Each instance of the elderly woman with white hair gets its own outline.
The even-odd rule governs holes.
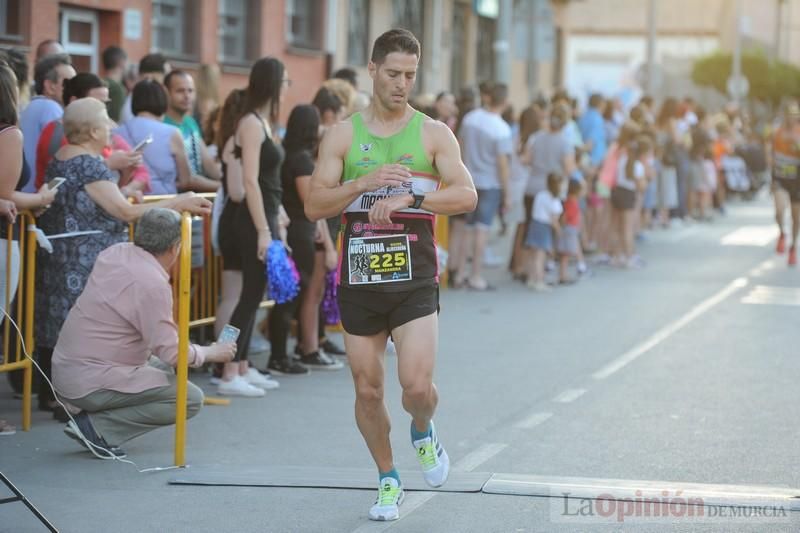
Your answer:
[[[68,312],[82,292],[99,253],[108,247],[128,240],[128,223],[138,220],[147,211],[156,207],[171,208],[178,211],[187,210],[198,214],[210,213],[211,203],[188,192],[169,200],[147,204],[130,204],[121,193],[101,155],[103,148],[109,144],[113,122],[108,118],[105,103],[90,97],[76,100],[67,106],[63,118],[64,132],[69,144],[60,148],[46,169],[45,183],[56,177],[66,178],[50,208],[39,217],[38,226],[48,236],[60,236],[51,240],[52,252],[40,249],[37,258],[35,315],[37,352],[40,365],[49,379],[53,348]],[[62,421],[66,415],[56,407],[49,387],[40,387],[40,408],[56,410],[55,417]]]

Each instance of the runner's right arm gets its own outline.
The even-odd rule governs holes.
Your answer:
[[[342,122],[332,127],[324,136],[320,145],[318,161],[311,179],[308,198],[304,206],[306,216],[313,221],[338,215],[351,203],[363,193],[377,190],[385,186],[399,186],[410,180],[411,174],[404,165],[396,164],[385,165],[360,178],[341,183],[344,161],[352,141],[352,126],[350,122]]]

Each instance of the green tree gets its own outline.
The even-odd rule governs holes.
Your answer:
[[[763,54],[756,52],[747,52],[742,55],[742,73],[748,80],[750,88],[748,97],[755,99],[777,103],[785,96],[800,96],[800,70],[792,65],[780,62],[769,62]],[[700,58],[694,62],[691,76],[694,83],[701,86],[711,87],[722,93],[727,95],[727,81],[732,72],[732,55],[728,53],[716,52]]]

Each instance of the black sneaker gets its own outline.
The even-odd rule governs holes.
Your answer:
[[[104,459],[124,458],[128,456],[121,448],[109,445],[95,430],[88,415],[85,411],[82,411],[73,417],[74,421],[70,420],[64,428],[64,433],[87,449],[97,458]]]
[[[326,354],[318,351],[303,356],[300,361],[304,366],[321,370],[340,370],[345,367],[341,362],[332,358]]]
[[[267,368],[268,370],[277,375],[304,375],[310,372],[308,368],[288,358],[282,359],[270,359]]]
[[[321,351],[322,350],[328,354],[342,356],[346,355],[346,351],[331,340],[326,337],[320,344]]]

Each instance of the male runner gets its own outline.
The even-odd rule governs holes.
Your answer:
[[[428,485],[440,487],[448,477],[449,461],[431,420],[439,397],[432,380],[438,333],[438,272],[434,235],[434,213],[451,215],[474,210],[478,198],[471,178],[461,161],[458,143],[448,126],[430,119],[407,104],[414,85],[420,54],[419,41],[407,30],[397,29],[386,32],[375,41],[368,69],[373,82],[373,101],[366,110],[335,126],[324,136],[305,211],[312,221],[344,212],[339,275],[339,306],[356,394],[355,418],[379,471],[379,494],[368,518],[375,520],[397,520],[404,490],[394,465],[389,436],[390,420],[383,400],[384,380],[383,354],[390,333],[396,344],[403,406],[412,416],[411,439]]]
[[[800,177],[797,172],[800,167],[800,109],[796,103],[791,103],[786,106],[781,123],[774,134],[772,144],[772,160],[773,176],[776,186],[772,189],[775,196],[776,218],[780,232],[777,247],[778,253],[783,253],[785,245],[785,235],[783,227],[784,210],[787,196],[791,206],[792,230],[788,260],[788,266],[794,266],[797,262],[797,240],[800,229]]]

